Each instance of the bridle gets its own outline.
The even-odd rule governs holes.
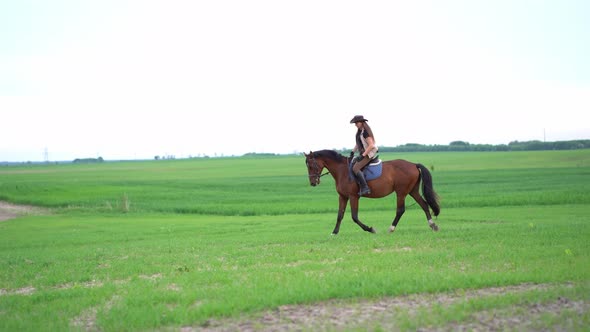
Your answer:
[[[315,157],[312,156],[311,159],[313,163],[312,166],[313,171],[314,169],[315,174],[311,175],[308,175],[309,178],[316,177],[318,180],[319,182],[319,178],[320,178],[331,173],[329,171],[323,174],[321,174],[321,170],[315,158]]]

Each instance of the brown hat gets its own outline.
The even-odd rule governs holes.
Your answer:
[[[367,122],[369,120],[365,119],[362,115],[357,115],[355,116],[354,116],[350,122],[351,123],[363,122]]]

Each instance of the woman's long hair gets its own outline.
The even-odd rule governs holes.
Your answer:
[[[371,128],[370,127],[366,121],[364,121],[363,124],[362,128],[366,131],[367,131],[369,136],[373,138],[374,142],[375,140],[375,138]]]

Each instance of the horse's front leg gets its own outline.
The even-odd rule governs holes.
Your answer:
[[[339,207],[336,225],[332,233],[332,235],[336,235],[339,233],[339,229],[346,209],[346,206],[348,202],[348,197],[341,195],[339,195]]]
[[[370,227],[364,224],[360,221],[358,217],[359,197],[357,196],[353,196],[350,198],[351,212],[352,218],[356,224],[360,226],[363,230],[372,233],[376,233],[376,230],[372,227]]]

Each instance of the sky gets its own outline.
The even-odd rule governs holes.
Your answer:
[[[389,1],[170,0],[27,0],[0,2],[0,161],[53,161],[102,156],[106,160],[131,159],[152,159],[157,156],[227,156],[248,153],[297,153],[310,150],[353,148],[356,129],[349,121],[355,115],[363,115],[369,120],[378,146],[395,146],[408,143],[445,144],[458,140],[476,144],[507,144],[512,141],[590,139],[590,1],[581,0],[448,0]]]

